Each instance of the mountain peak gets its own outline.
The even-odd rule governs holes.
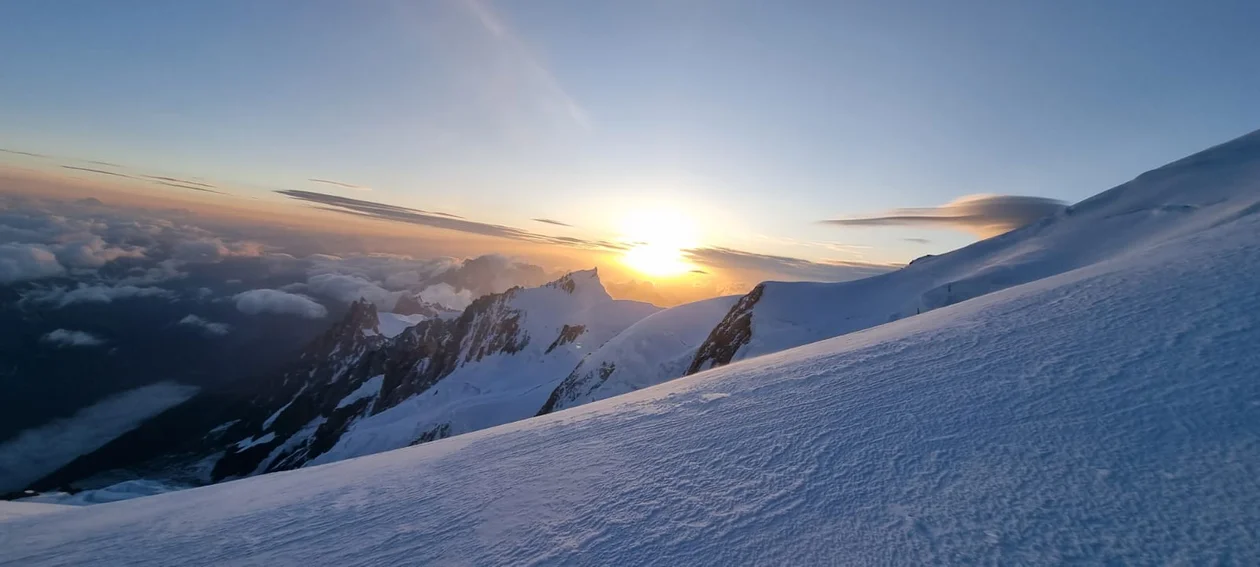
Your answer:
[[[560,289],[572,295],[601,300],[611,300],[599,277],[597,268],[570,272],[551,282],[544,285],[544,288]]]

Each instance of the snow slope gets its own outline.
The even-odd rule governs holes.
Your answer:
[[[10,520],[0,529],[0,563],[29,565],[130,564],[474,565],[985,564],[1260,564],[1260,285],[1260,176],[1221,175],[1260,158],[1254,138],[1217,153],[1151,196],[1172,205],[1206,193],[1225,199],[1209,215],[1138,211],[1129,218],[1150,232],[1161,216],[1161,237],[1103,261],[878,327],[747,361],[566,411],[384,454],[146,498]]]
[[[0,522],[16,518],[68,510],[74,506],[45,503],[4,501],[0,501]]]
[[[731,308],[739,296],[728,296],[709,299],[673,307],[649,316],[631,326],[585,358],[551,394],[540,413],[544,414],[637,390],[682,376],[695,355],[697,348],[711,330]]]
[[[778,351],[904,318],[988,293],[1140,251],[1183,234],[1203,228],[1257,201],[1256,181],[1260,166],[1256,160],[1260,131],[1157,169],[1033,224],[943,255],[923,258],[898,271],[861,280],[839,283],[769,282],[759,285],[733,309],[702,345],[690,371],[698,371],[732,361]]]

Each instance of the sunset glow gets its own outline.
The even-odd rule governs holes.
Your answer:
[[[675,210],[663,209],[637,211],[627,214],[621,221],[622,240],[632,247],[623,254],[622,262],[643,275],[656,278],[666,278],[681,275],[695,267],[686,260],[686,250],[699,245],[694,220]]]

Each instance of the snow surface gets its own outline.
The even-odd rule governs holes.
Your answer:
[[[275,432],[268,432],[260,437],[253,437],[242,440],[235,445],[238,450],[242,450],[247,449],[256,445],[268,443],[275,439]]]
[[[366,380],[357,388],[340,401],[335,409],[340,409],[350,405],[362,399],[378,396],[384,380],[384,374],[370,377]]]
[[[1203,193],[1223,196],[1231,202],[1212,217],[1162,213],[1161,237],[1128,254],[867,330],[743,362],[562,412],[392,452],[180,492],[7,521],[0,533],[0,563],[31,565],[128,564],[476,565],[995,564],[1260,564],[1260,285],[1260,174],[1222,194],[1213,175],[1256,153],[1215,155],[1201,172],[1161,199],[1173,204]],[[1135,212],[1131,221],[1151,230],[1150,212]]]
[[[388,312],[378,313],[379,326],[378,327],[380,334],[388,338],[393,338],[408,328],[413,326],[427,319],[424,315],[404,315]]]
[[[1181,235],[1205,228],[1255,205],[1259,197],[1256,185],[1260,170],[1260,132],[1256,132],[1150,172],[1031,225],[940,256],[924,258],[896,272],[844,283],[768,282],[752,314],[752,339],[735,355],[735,360],[766,354],[871,327],[1006,288],[1130,254],[1141,254]]]
[[[0,522],[15,518],[44,514],[72,509],[72,506],[54,504],[27,502],[5,501],[0,501]],[[4,538],[0,533],[0,544],[3,544]]]
[[[614,337],[585,358],[561,386],[564,395],[559,397],[552,412],[637,390],[683,376],[700,345],[740,296],[725,296],[676,306],[651,315],[636,323]]]

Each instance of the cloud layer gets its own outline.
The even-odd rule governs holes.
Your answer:
[[[178,324],[200,330],[204,334],[208,336],[223,336],[229,333],[231,327],[225,323],[213,322],[193,314],[189,314],[180,320]]]
[[[9,243],[0,245],[0,284],[5,284],[60,275],[65,271],[64,267],[58,262],[55,254],[45,246],[38,244],[23,244]]]
[[[306,296],[273,289],[256,289],[236,294],[233,299],[238,310],[246,314],[255,315],[265,313],[285,315],[293,315],[305,318],[316,319],[324,317],[328,312],[325,307]]]
[[[107,341],[90,333],[75,330],[61,329],[57,329],[41,337],[41,341],[60,347],[91,347],[104,345]]]
[[[1067,204],[1060,201],[1041,197],[1005,195],[968,195],[937,207],[896,209],[872,216],[825,220],[821,223],[842,226],[918,226],[947,228],[965,231],[983,237],[993,236],[1021,227],[1041,218],[1061,211]]]
[[[22,296],[22,302],[50,305],[60,308],[79,303],[111,303],[116,300],[139,298],[157,298],[172,299],[176,297],[175,292],[155,287],[141,287],[130,285],[90,285],[81,283],[75,288],[52,287],[32,290]]]

